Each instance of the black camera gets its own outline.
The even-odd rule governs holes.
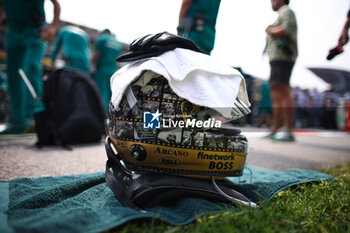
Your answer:
[[[343,51],[342,45],[340,44],[339,43],[336,47],[330,50],[329,49],[329,53],[327,57],[327,60],[331,60],[336,56],[342,53]]]

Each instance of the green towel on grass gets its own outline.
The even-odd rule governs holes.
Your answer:
[[[149,209],[145,213],[136,211],[132,209],[123,207],[116,199],[104,181],[104,172],[90,174],[58,177],[24,178],[0,182],[0,232],[75,232],[102,232],[132,220],[155,217],[171,224],[180,225],[190,223],[197,216],[214,211],[220,211],[224,209],[235,209],[231,205],[210,202],[202,199],[192,198],[185,198],[170,206],[159,206]],[[307,182],[324,180],[333,178],[325,174],[318,172],[296,169],[281,171],[273,171],[255,168],[250,168],[253,174],[252,184],[249,180],[250,172],[245,168],[243,176],[239,179],[247,181],[239,185],[238,178],[231,178],[236,182],[235,189],[246,195],[255,202],[262,198],[270,198],[280,191],[290,186]]]

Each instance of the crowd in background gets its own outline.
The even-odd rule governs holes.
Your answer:
[[[338,93],[331,90],[321,91],[314,89],[302,89],[298,87],[292,87],[292,93],[295,103],[295,113],[294,126],[296,129],[305,128],[328,129],[332,129],[345,130],[347,121],[346,117],[347,107],[350,103],[350,91],[343,94]],[[272,100],[270,96],[269,87],[266,81],[256,78],[252,78],[247,82],[251,82],[248,92],[252,106],[252,114],[239,122],[242,125],[248,124],[259,127],[270,127],[272,116]]]

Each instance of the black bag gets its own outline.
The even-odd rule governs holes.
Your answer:
[[[44,83],[43,96],[43,101],[45,106],[45,110],[35,114],[36,130],[38,139],[37,146],[48,145],[63,145],[86,143],[96,142],[100,141],[104,131],[104,112],[102,100],[100,94],[94,81],[89,75],[79,71],[64,68],[52,72]]]

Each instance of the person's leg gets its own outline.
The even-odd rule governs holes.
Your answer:
[[[7,68],[6,68],[8,84],[8,89],[10,100],[10,106],[12,121],[8,128],[1,134],[21,133],[25,133],[25,127],[24,94],[24,84],[20,76],[18,71],[22,64],[24,52],[24,49],[21,45],[20,40],[20,36],[17,32],[12,30],[9,28],[7,32],[6,39],[6,60]]]
[[[285,136],[280,139],[283,141],[294,141],[294,137],[292,134],[294,119],[294,100],[291,94],[291,89],[289,85],[289,81],[292,69],[294,64],[293,63],[281,61],[282,62],[271,63],[271,78],[274,77],[273,81],[274,80],[271,93],[273,101],[273,117],[274,117],[271,130],[272,133],[276,133],[283,123],[288,132]],[[281,140],[273,136],[272,135],[272,139],[277,140]]]
[[[100,90],[101,97],[104,105],[105,112],[107,111],[109,103],[111,96],[110,82],[110,78],[113,74],[114,72],[115,71],[107,68],[105,69],[100,69],[96,72],[95,77],[95,81],[99,90]]]
[[[266,116],[266,120],[265,118],[266,124],[267,127],[271,127],[271,123],[272,119],[271,121],[271,115],[269,114],[267,115]]]
[[[283,112],[282,105],[282,97],[283,93],[281,93],[280,83],[281,71],[281,66],[279,62],[275,61],[271,62],[270,61],[270,65],[271,71],[270,72],[269,87],[271,95],[272,103],[272,114],[271,133],[269,137],[273,136],[278,130],[281,127],[282,123],[282,116]]]
[[[293,131],[294,115],[294,111],[295,107],[294,100],[291,94],[291,88],[286,84],[282,84],[280,85],[281,95],[281,99],[283,112],[284,126],[286,127],[287,131],[291,133]]]
[[[276,133],[281,126],[282,125],[283,115],[283,103],[282,98],[283,94],[279,84],[276,87],[272,88],[271,92],[271,96],[273,101],[273,107],[272,111],[273,117],[271,129],[271,133],[274,134]]]
[[[315,126],[318,128],[322,127],[323,123],[323,117],[322,108],[320,107],[316,107],[315,110],[315,117],[316,121]]]
[[[46,43],[40,41],[36,34],[28,30],[26,34],[27,38],[25,41],[25,46],[26,46],[25,50],[23,66],[23,70],[33,87],[37,95],[37,99],[41,99],[42,91],[42,61],[46,48]],[[27,94],[29,91],[27,87],[26,90],[27,95],[26,102],[26,116],[28,121],[32,119],[34,111],[35,102],[32,96]],[[31,29],[34,30],[36,29]]]
[[[101,97],[102,101],[104,104],[104,109],[106,109],[105,101],[106,95],[104,85],[105,84],[103,78],[103,74],[101,70],[97,70],[94,76],[94,79],[97,86],[100,92]]]
[[[277,141],[295,141],[294,137],[292,133],[294,120],[294,103],[293,99],[290,94],[290,89],[288,85],[283,84],[279,84],[279,85],[272,89],[271,95],[274,102],[273,105],[273,118],[271,130],[271,134],[270,138]],[[282,125],[284,125],[287,131],[282,137],[276,137],[275,134]]]
[[[295,141],[294,134],[293,136],[292,130],[293,132],[294,114],[294,101],[291,95],[290,89],[289,85],[285,84],[281,84],[278,86],[280,102],[281,116],[282,119],[280,123],[282,124],[283,123],[286,129],[286,131],[282,137],[279,137],[273,136],[272,139],[278,141]]]

